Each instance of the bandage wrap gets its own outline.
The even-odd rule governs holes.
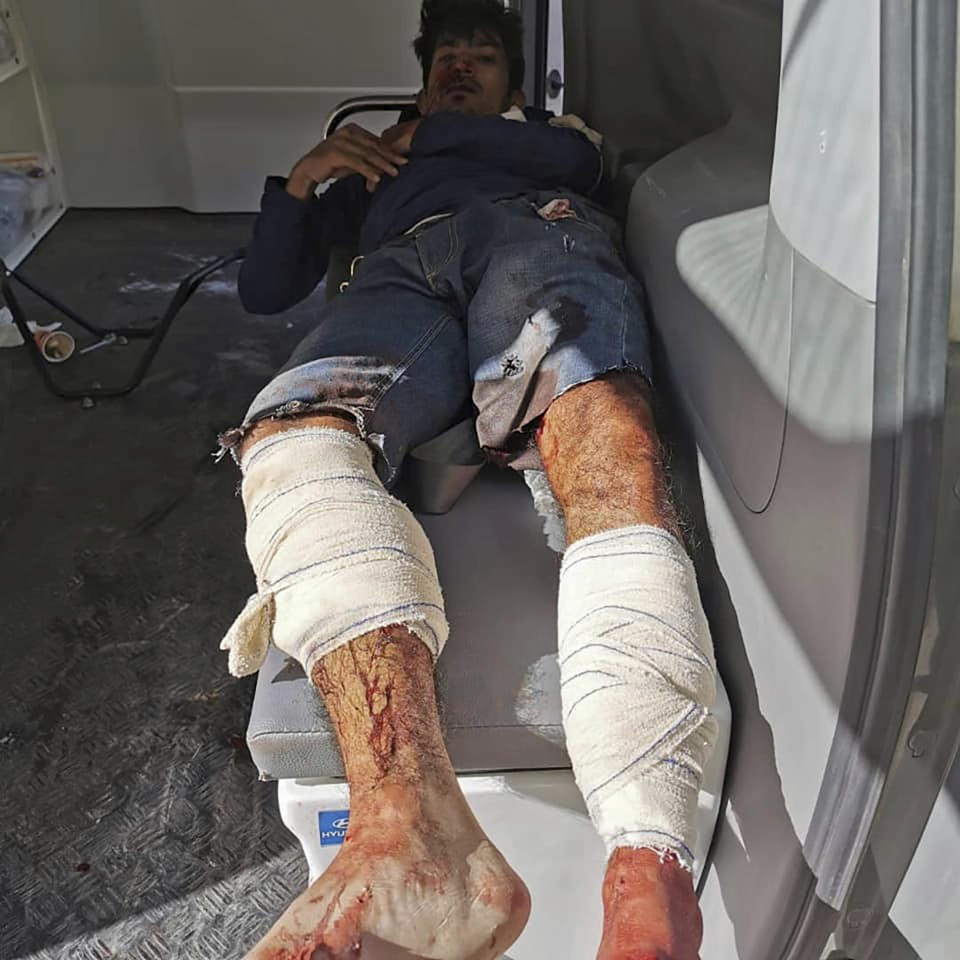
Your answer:
[[[357,637],[383,627],[402,624],[424,641],[436,659],[446,642],[448,629],[433,553],[425,534],[408,508],[384,489],[373,468],[371,451],[363,441],[344,430],[303,427],[275,434],[252,446],[244,455],[242,494],[247,516],[246,546],[259,587],[222,642],[221,648],[229,651],[229,670],[238,677],[254,672],[263,664],[270,641],[302,664],[308,675],[320,658]]]
[[[699,598],[693,566],[679,542],[664,530],[647,526],[635,526],[598,534],[574,543],[564,554],[559,593],[559,649],[563,714],[567,745],[576,777],[593,821],[610,852],[620,846],[672,851],[686,867],[692,867],[696,808],[704,764],[717,737],[717,725],[710,712],[717,688],[711,638]]]

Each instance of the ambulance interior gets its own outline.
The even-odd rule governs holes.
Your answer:
[[[606,138],[609,204],[623,221],[627,262],[646,287],[656,342],[657,416],[691,543],[722,681],[721,742],[701,795],[696,875],[705,931],[703,960],[948,960],[960,944],[960,395],[960,311],[956,306],[957,4],[887,0],[523,0],[529,102],[582,117]],[[246,316],[235,295],[236,273],[266,175],[280,173],[342,121],[383,129],[407,109],[421,79],[412,52],[419,0],[254,3],[250,0],[0,0],[0,240],[6,309],[39,325],[62,321],[77,349],[57,365],[30,344],[0,351],[4,463],[0,548],[6,626],[0,687],[0,956],[14,958],[239,957],[333,856],[350,810],[336,738],[321,702],[298,667],[274,649],[256,681],[232,681],[217,643],[251,589],[234,468],[211,461],[217,440],[305,334],[322,299],[336,295],[355,251],[337,250],[323,288],[281,317]],[[574,786],[561,729],[556,641],[557,554],[548,549],[529,491],[515,475],[479,464],[453,435],[410,456],[407,493],[433,542],[453,633],[437,675],[449,751],[478,819],[532,888],[534,915],[509,960],[592,957],[600,936],[603,853]]]

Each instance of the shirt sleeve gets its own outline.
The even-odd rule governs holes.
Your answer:
[[[591,194],[599,182],[602,171],[602,158],[599,150],[582,132],[569,127],[552,126],[545,122],[516,123],[499,116],[473,116],[452,112],[442,112],[425,118],[416,131],[411,146],[411,157],[441,154],[447,152],[460,154],[520,176],[547,187],[567,187],[583,194]]]
[[[276,177],[267,178],[251,241],[239,273],[238,290],[242,304],[249,313],[274,314],[287,310],[304,299],[314,290],[325,274],[332,246],[337,243],[356,243],[366,207],[362,178],[352,176],[337,182],[323,194],[302,200],[286,192],[286,178]]]

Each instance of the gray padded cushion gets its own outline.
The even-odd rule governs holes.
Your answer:
[[[777,77],[780,40],[780,0],[672,0],[658,4],[639,0],[604,4],[591,0],[563,0],[566,87],[564,93],[564,110],[581,115],[607,138],[620,166],[633,164],[642,169],[680,147],[738,118],[768,118],[771,134],[777,106]]]
[[[641,173],[632,191],[626,233],[629,264],[645,281],[658,333],[669,355],[672,376],[679,385],[697,427],[698,442],[722,462],[745,506],[762,512],[773,493],[783,440],[784,414],[782,403],[772,394],[743,346],[745,316],[734,317],[743,311],[761,325],[765,322],[762,306],[790,286],[789,249],[768,219],[766,207],[772,156],[769,133],[730,124],[683,147]],[[767,367],[783,393],[789,341],[789,313],[777,317],[770,329]],[[705,284],[690,285],[681,274],[707,276],[713,259],[719,259],[711,287],[724,290],[728,284],[742,285],[736,296],[709,296]],[[683,246],[682,266],[677,263],[681,238],[694,225],[703,233],[698,249],[695,232]],[[716,310],[729,315],[729,323],[718,322]],[[698,344],[695,351],[679,344]]]
[[[438,664],[438,690],[449,752],[459,772],[569,768],[562,737],[556,645],[556,598],[559,557],[547,548],[539,520],[522,479],[513,473],[486,468],[447,515],[420,517],[434,548],[451,628],[451,637]],[[251,754],[264,779],[343,776],[343,769],[336,738],[321,699],[313,690],[298,665],[273,648],[260,674],[247,734]]]
[[[770,502],[778,476],[785,425],[790,359],[791,312],[789,308],[793,278],[792,250],[764,205],[701,221],[683,230],[676,245],[676,262],[681,278],[698,302],[684,309],[683,320],[695,325],[710,348],[693,352],[686,372],[689,392],[699,400],[701,386],[705,397],[700,414],[725,457],[724,464],[745,506],[761,513]],[[774,402],[762,400],[757,381],[762,382]],[[712,402],[721,389],[725,403]],[[672,331],[663,331],[666,340]]]

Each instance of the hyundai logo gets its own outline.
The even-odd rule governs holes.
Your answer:
[[[349,824],[349,810],[333,810],[331,811],[319,811],[319,826],[321,846],[340,845],[344,842]]]

